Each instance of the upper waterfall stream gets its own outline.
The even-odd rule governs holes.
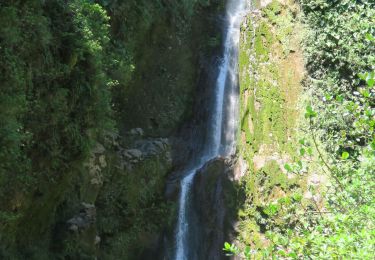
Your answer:
[[[229,0],[227,4],[225,20],[223,33],[225,38],[224,42],[222,59],[217,70],[218,72],[215,87],[213,90],[214,101],[212,105],[212,113],[207,124],[209,135],[201,157],[197,160],[189,163],[190,167],[185,172],[184,177],[181,181],[181,188],[179,200],[179,208],[176,232],[176,245],[175,260],[195,259],[190,252],[194,250],[191,244],[190,233],[191,231],[189,214],[190,208],[190,197],[191,189],[195,175],[207,162],[214,158],[221,156],[226,157],[235,153],[236,145],[236,138],[238,114],[238,49],[240,34],[240,27],[242,19],[249,6],[246,0]]]

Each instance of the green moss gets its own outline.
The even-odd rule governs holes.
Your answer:
[[[273,14],[278,15],[280,14],[283,9],[282,4],[277,0],[273,0],[266,8],[265,10],[268,10],[272,12]]]
[[[266,163],[266,164],[261,170],[267,180],[266,181],[265,188],[269,190],[270,190],[275,186],[277,185],[286,190],[290,184],[286,175],[281,171],[280,166],[275,160],[271,160]]]
[[[293,179],[289,179],[283,169],[282,157],[293,157],[295,153],[294,149],[296,140],[290,138],[296,125],[297,115],[294,110],[299,92],[299,81],[303,76],[294,71],[294,66],[304,66],[291,56],[289,43],[294,40],[295,34],[293,21],[288,6],[281,5],[278,1],[274,1],[262,11],[262,16],[253,16],[249,18],[247,28],[242,28],[240,50],[239,54],[240,90],[241,139],[239,146],[240,154],[247,162],[249,166],[248,174],[242,179],[242,187],[246,196],[246,202],[239,211],[240,224],[240,240],[250,242],[256,248],[264,247],[266,226],[264,221],[267,205],[281,196],[288,196],[298,185]]]
[[[270,30],[270,26],[266,23],[268,22],[261,21],[255,31],[255,35],[254,44],[255,53],[260,62],[264,62],[268,60],[270,52],[270,47],[273,41],[273,37],[271,32]]]

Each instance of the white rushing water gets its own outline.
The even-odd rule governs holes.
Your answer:
[[[249,7],[248,0],[228,0],[226,18],[225,38],[223,52],[224,50],[222,61],[219,66],[217,79],[214,91],[215,98],[213,110],[213,113],[208,124],[210,135],[209,139],[204,150],[204,154],[200,160],[192,167],[186,171],[185,176],[181,182],[181,188],[179,202],[179,209],[176,236],[176,249],[175,260],[188,260],[189,250],[195,250],[189,247],[188,235],[189,233],[189,217],[188,213],[190,193],[194,177],[198,170],[204,166],[210,160],[219,156],[227,156],[231,155],[235,152],[235,148],[238,114],[238,96],[237,92],[238,82],[238,48],[240,36],[240,27],[242,19]]]

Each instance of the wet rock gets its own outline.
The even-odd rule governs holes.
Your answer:
[[[68,228],[70,229],[79,229],[87,227],[90,224],[86,222],[81,216],[76,216],[78,217],[71,218],[71,219],[67,221],[67,223],[72,225],[73,227]]]
[[[77,232],[79,228],[78,227],[78,226],[74,224],[70,224],[72,225],[69,227],[69,230],[73,232]]]
[[[82,203],[82,207],[79,213],[75,216],[67,221],[67,223],[69,226],[69,230],[76,232],[82,230],[84,230],[90,227],[96,220],[96,209],[94,205],[92,204],[86,203]]]
[[[142,152],[140,150],[136,149],[128,149],[130,150],[125,150],[124,152],[124,156],[129,159],[136,160],[137,160],[141,159],[142,155]]]
[[[93,153],[96,154],[103,154],[105,152],[105,148],[102,144],[98,143],[97,143],[93,150]]]
[[[144,132],[142,128],[133,128],[135,129],[131,129],[130,132],[131,135],[139,136],[143,136],[144,134]]]
[[[140,140],[135,143],[135,147],[141,151],[144,155],[145,156],[152,156],[163,153],[164,152],[168,149],[169,145],[168,139],[164,138],[160,138],[156,139]]]
[[[225,256],[222,251],[223,244],[227,238],[229,223],[231,222],[228,217],[226,197],[228,191],[226,186],[231,183],[228,176],[231,175],[231,165],[233,161],[222,158],[218,158],[208,162],[205,166],[200,169],[195,178],[193,187],[193,202],[196,209],[197,226],[204,229],[203,231],[199,232],[202,236],[194,239],[198,240],[197,247],[198,255],[203,259],[225,259]]]
[[[166,186],[165,195],[167,199],[173,201],[177,201],[178,196],[180,191],[180,181],[176,180],[171,180],[167,182]]]
[[[166,143],[161,139],[159,140],[157,140],[153,142],[154,145],[160,149],[160,150],[165,149],[165,147]]]
[[[120,135],[119,137],[118,133],[112,132],[106,132],[105,137],[105,144],[109,144],[115,147],[119,147],[119,142],[117,141],[121,140]]]

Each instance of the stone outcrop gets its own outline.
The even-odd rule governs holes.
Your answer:
[[[197,251],[200,259],[226,259],[225,255],[222,250],[224,242],[227,241],[232,228],[232,223],[233,219],[231,219],[232,213],[231,202],[233,194],[235,182],[231,182],[233,171],[232,161],[224,158],[217,158],[210,161],[200,169],[194,180],[193,191],[193,204],[196,209],[196,215],[198,226],[204,229],[197,245]]]

